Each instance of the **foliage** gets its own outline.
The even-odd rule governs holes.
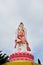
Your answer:
[[[1,65],[9,61],[9,55],[8,57],[5,53],[3,54],[1,50],[0,53],[0,65]]]

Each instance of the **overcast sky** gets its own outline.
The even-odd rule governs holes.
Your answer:
[[[38,57],[41,61],[42,63],[43,61],[43,0],[0,0],[0,50],[1,50],[7,54],[9,55],[15,51],[14,46],[15,31],[16,30],[18,26],[21,21],[23,22],[25,27],[27,30],[27,39],[29,43],[29,45],[31,49],[31,53],[34,55],[35,59],[34,61],[37,62]]]

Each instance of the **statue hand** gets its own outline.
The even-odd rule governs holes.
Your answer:
[[[16,48],[16,45],[13,47]]]

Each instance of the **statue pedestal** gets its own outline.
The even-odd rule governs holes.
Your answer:
[[[22,60],[18,60],[16,61],[8,62],[2,65],[41,65],[30,61]]]
[[[17,52],[10,55],[10,61],[22,60],[34,61],[34,57],[31,53],[25,52]]]

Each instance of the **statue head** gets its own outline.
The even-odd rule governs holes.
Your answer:
[[[20,22],[19,27],[22,27],[23,29],[24,25],[23,22]]]
[[[20,22],[19,26],[24,26],[23,22]]]
[[[24,29],[24,25],[23,22],[20,22],[18,29],[22,29],[23,30]]]

